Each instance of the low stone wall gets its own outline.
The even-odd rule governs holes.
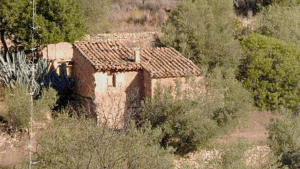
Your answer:
[[[120,41],[120,42],[125,44],[128,47],[137,47],[144,48],[155,47],[155,44],[157,37],[161,36],[161,33],[159,32],[139,32],[137,33],[120,33],[100,34],[96,35],[98,36],[92,37],[88,35],[87,35],[84,40],[88,41],[95,42],[102,40],[115,40]]]

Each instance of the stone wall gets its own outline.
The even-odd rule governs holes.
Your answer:
[[[102,40],[115,40],[119,41],[125,45],[125,46],[130,47],[148,48],[155,47],[155,45],[157,37],[161,36],[162,33],[158,32],[141,32],[137,33],[116,33],[104,34],[100,34],[94,37],[92,37],[88,35],[85,38],[86,41],[90,41],[94,42]]]
[[[42,51],[42,58],[49,60],[53,60],[62,61],[72,60],[73,56],[73,45],[71,43],[63,42],[59,42],[61,43],[54,44],[50,44],[45,47]]]
[[[50,44],[45,47],[42,51],[42,58],[51,61],[52,66],[51,64],[52,69],[55,69],[59,75],[61,73],[61,69],[64,69],[60,66],[63,64],[68,67],[66,71],[68,72],[65,72],[69,75],[71,75],[72,66],[70,63],[71,59],[72,60],[74,53],[73,46],[71,43],[63,42],[59,42],[61,43],[54,44]]]
[[[171,87],[169,86],[175,87],[177,82],[181,83],[180,84],[181,90],[185,90],[192,89],[193,87],[193,85],[197,84],[201,85],[201,81],[203,80],[203,76],[200,76],[196,77],[192,77],[190,78],[195,78],[193,83],[192,81],[191,83],[192,79],[190,79],[191,81],[189,82],[186,77],[167,78],[165,78],[151,79],[151,96],[153,97],[155,93],[155,89],[156,90],[158,85],[161,85],[163,87]]]
[[[75,83],[75,92],[79,95],[84,96],[82,97],[94,98],[95,88],[96,87],[95,83],[95,79],[94,75],[96,72],[96,71],[93,67],[84,57],[80,56],[79,52],[77,51],[74,52],[73,63],[74,66],[73,71]]]
[[[136,101],[140,101],[144,95],[144,91],[143,76],[142,71],[132,71],[128,72],[113,72],[115,75],[115,86],[109,86],[110,82],[107,81],[111,80],[108,74],[112,74],[112,72],[98,73],[95,74],[96,83],[95,96],[95,104],[97,108],[97,112],[98,116],[97,118],[99,123],[109,124],[108,125],[114,128],[123,128],[126,121],[131,114],[132,107],[130,106],[135,106]]]
[[[144,83],[144,97],[151,97],[152,95],[152,85],[151,87],[152,81],[152,77],[151,79],[150,74],[145,71],[143,71]]]

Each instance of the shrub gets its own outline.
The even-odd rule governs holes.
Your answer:
[[[222,144],[219,145],[221,150],[221,162],[217,163],[216,167],[214,168],[221,169],[251,169],[255,168],[266,169],[272,169],[279,168],[280,164],[279,166],[276,160],[277,158],[278,157],[274,157],[272,153],[264,151],[258,149],[259,146],[252,145],[244,139],[240,138],[236,140],[228,143],[224,145]]]
[[[17,129],[29,128],[30,113],[31,107],[30,96],[25,86],[20,85],[14,89],[7,88],[5,91],[5,98],[8,108],[8,120],[10,125],[14,130]]]
[[[298,85],[300,78],[300,65],[299,61],[300,53],[300,49],[296,46],[278,39],[257,34],[252,34],[245,38],[242,43],[247,54],[240,67],[240,72],[238,76],[248,90],[252,92],[256,106],[264,110],[272,110],[277,109],[283,106],[288,108],[295,109],[299,102],[299,89]]]
[[[296,6],[300,4],[300,1],[298,0],[272,0],[272,3],[274,3],[278,4],[282,6],[287,6],[292,7]]]
[[[252,168],[248,166],[245,164],[245,155],[246,150],[248,150],[250,146],[245,140],[240,139],[227,145],[223,148],[222,157],[221,155],[222,161],[221,165],[220,163],[218,167],[218,168],[227,169],[235,168],[236,169],[245,169],[250,168],[248,169]]]
[[[71,118],[66,114],[61,114],[53,120],[53,124],[49,125],[39,139],[40,150],[36,155],[39,162],[35,167],[40,168],[109,168],[113,169],[126,168],[172,168],[172,157],[165,151],[153,144],[154,138],[161,132],[145,127],[138,130],[133,126],[131,126],[125,130],[121,131],[115,131],[104,125],[97,125],[95,122],[88,119],[83,119]]]
[[[237,66],[242,52],[238,41],[233,38],[234,24],[234,19],[230,17],[233,13],[233,2],[230,0],[188,0],[186,1],[180,1],[178,8],[171,12],[170,18],[165,26],[163,27],[164,37],[161,39],[164,45],[173,47],[179,51],[185,56],[190,59],[198,65],[202,67],[207,67],[210,69],[220,65],[227,67],[233,67]]]
[[[279,161],[283,166],[287,166],[290,168],[299,168],[300,166],[300,116],[298,115],[293,114],[289,111],[283,114],[280,118],[273,120],[273,121],[268,127],[269,135],[268,140],[268,144],[271,149],[274,153],[276,157],[278,157]]]
[[[17,84],[15,88],[6,88],[4,92],[5,94],[5,100],[7,104],[8,110],[8,121],[13,130],[22,129],[27,129],[29,128],[29,124],[31,109],[31,97],[29,92],[26,86],[21,84]],[[33,118],[37,120],[42,120],[46,118],[46,113],[50,111],[54,106],[56,102],[56,92],[55,90],[50,88],[51,89],[46,89],[42,90],[42,94],[41,96],[38,100],[34,100],[33,111]]]
[[[225,125],[228,129],[232,129],[238,125],[240,125],[248,116],[248,112],[252,110],[253,106],[253,101],[251,97],[251,93],[244,89],[241,83],[237,81],[234,73],[234,69],[230,69],[216,68],[207,78],[209,86],[209,90],[214,93],[215,104],[211,105],[214,109],[214,114],[213,118],[217,121],[219,125],[223,127],[223,129]]]
[[[284,7],[276,5],[272,5],[263,10],[260,17],[258,17],[257,28],[258,26],[258,32],[265,35],[272,36],[279,39],[284,40],[284,41],[294,43],[299,45],[300,39],[300,8],[297,4],[297,6],[289,7]]]
[[[209,84],[206,88],[204,84],[208,81],[198,84],[191,81],[191,90],[182,90],[179,84],[174,88],[166,88],[158,86],[154,98],[146,100],[142,105],[141,114],[142,119],[150,122],[153,128],[161,128],[163,132],[161,136],[161,145],[165,147],[169,146],[175,148],[177,154],[184,154],[194,150],[201,145],[205,145],[212,138],[220,134],[223,134],[230,129],[234,128],[245,115],[251,106],[251,100],[245,89],[233,78],[223,79],[222,74],[215,73],[211,78],[216,80],[208,80]]]

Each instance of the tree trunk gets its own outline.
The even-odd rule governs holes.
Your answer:
[[[8,47],[7,46],[4,35],[5,34],[5,30],[0,30],[0,35],[1,43],[3,44],[4,50],[4,58],[7,58],[5,57],[8,51]]]

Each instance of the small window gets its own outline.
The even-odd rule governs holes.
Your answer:
[[[71,65],[67,65],[67,76],[73,76],[73,66]]]
[[[113,73],[107,76],[107,86],[110,87],[116,87],[116,75],[117,74]]]
[[[66,63],[62,63],[59,67],[60,67],[59,71],[60,69],[59,75],[62,76],[67,76],[67,67]]]
[[[113,80],[112,78],[113,87],[116,87],[116,74],[113,74]]]

